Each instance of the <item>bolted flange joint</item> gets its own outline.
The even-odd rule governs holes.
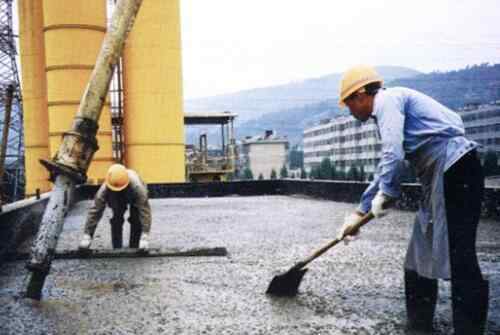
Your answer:
[[[77,117],[74,121],[72,130],[64,133],[62,142],[57,153],[52,160],[48,160],[40,159],[40,163],[49,171],[51,181],[55,180],[56,176],[62,174],[67,176],[73,180],[78,184],[86,182],[87,177],[86,173],[91,162],[94,154],[99,148],[97,143],[96,136],[98,128],[97,122],[91,119]]]

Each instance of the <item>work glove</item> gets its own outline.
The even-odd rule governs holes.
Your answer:
[[[344,217],[344,222],[342,226],[338,231],[337,235],[337,239],[342,240],[343,237],[344,242],[346,245],[350,242],[356,239],[359,235],[359,228],[357,231],[353,232],[348,235],[344,237],[345,234],[351,230],[353,226],[359,222],[359,220],[364,216],[359,212],[354,212]]]
[[[379,190],[376,194],[371,203],[371,210],[373,214],[376,218],[380,218],[388,214],[388,208],[387,208],[391,200],[391,198],[383,193]]]
[[[144,250],[145,250],[149,248],[149,234],[147,233],[143,233],[141,236],[139,243],[139,249]]]
[[[90,245],[92,241],[92,237],[88,234],[84,234],[81,241],[80,240],[79,249],[89,249]]]

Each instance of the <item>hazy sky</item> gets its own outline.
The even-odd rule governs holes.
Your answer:
[[[396,0],[370,1],[294,0],[180,0],[182,17],[183,63],[184,93],[185,98],[199,97],[231,92],[243,89],[273,85],[343,71],[349,66],[360,63],[407,66],[424,72],[455,69],[483,62],[500,63],[500,0],[422,0],[418,1]]]

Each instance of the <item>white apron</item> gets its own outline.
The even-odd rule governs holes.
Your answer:
[[[451,277],[449,252],[448,231],[444,192],[444,170],[447,154],[447,149],[449,138],[435,137],[412,154],[406,156],[414,167],[422,185],[422,199],[419,205],[413,229],[413,233],[407,251],[405,263],[405,269],[416,271],[420,276],[432,279],[442,278],[447,280]]]

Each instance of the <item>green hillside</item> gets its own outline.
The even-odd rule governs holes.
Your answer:
[[[455,109],[463,106],[468,103],[485,103],[498,100],[500,99],[500,64],[490,65],[486,64],[472,66],[461,70],[448,72],[435,72],[428,74],[424,74],[411,78],[398,79],[391,82],[389,86],[400,86],[412,88],[431,96],[448,107]]]
[[[186,112],[202,111],[207,112],[229,110],[238,113],[240,122],[242,121],[253,120],[265,114],[313,104],[321,102],[327,99],[334,99],[338,95],[339,85],[341,74],[335,73],[320,77],[287,84],[241,91],[235,93],[203,98],[186,100],[184,106]],[[388,80],[411,77],[421,73],[409,68],[390,66],[381,66],[376,69]]]
[[[431,96],[450,108],[455,109],[467,103],[475,102],[484,103],[500,100],[500,64],[491,65],[483,64],[469,67],[458,71],[442,72],[435,72],[428,74],[421,74],[413,77],[393,80],[386,80],[386,87],[402,86],[415,89]],[[247,121],[240,125],[236,129],[238,137],[260,133],[267,129],[275,129],[278,134],[286,135],[292,143],[300,143],[303,129],[308,126],[316,124],[322,119],[331,118],[342,113],[347,114],[346,110],[341,111],[338,107],[336,98],[330,98],[316,103],[284,109],[277,112],[265,114],[254,120]]]

